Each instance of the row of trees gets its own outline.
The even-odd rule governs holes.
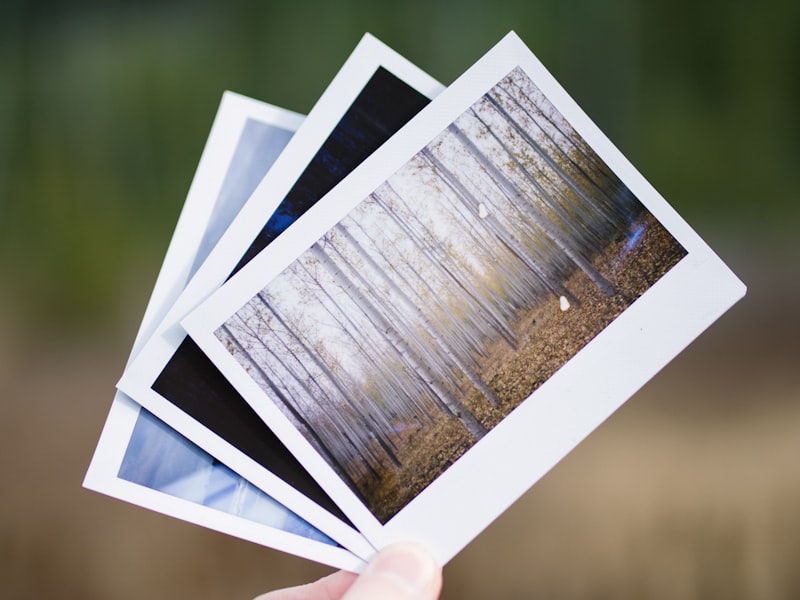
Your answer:
[[[521,312],[564,295],[577,306],[580,302],[564,284],[578,270],[606,296],[615,293],[610,277],[595,267],[595,257],[630,226],[644,208],[519,68],[501,81],[244,306],[217,333],[238,360],[333,467],[369,505],[369,491],[394,469],[413,468],[401,459],[409,430],[422,429],[443,416],[458,419],[476,442],[488,431],[462,400],[475,392],[492,407],[500,402],[480,373],[490,348],[502,343],[512,355],[520,342],[515,324]]]

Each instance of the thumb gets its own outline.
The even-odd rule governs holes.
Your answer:
[[[424,548],[416,544],[408,543],[402,543],[389,546],[378,553],[369,564],[341,600],[374,600],[379,598],[383,600],[436,600],[439,596],[442,584],[442,575],[441,568]]]

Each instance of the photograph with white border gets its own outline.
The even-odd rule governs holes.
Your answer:
[[[187,285],[142,350],[120,379],[118,388],[170,426],[350,550],[366,559],[375,549],[356,531],[333,501],[185,333],[179,321],[235,272],[253,254],[270,242],[296,218],[385,141],[444,88],[439,83],[368,33],[359,43],[275,163]]]
[[[182,322],[189,334],[334,499],[359,530],[378,548],[401,539],[416,539],[430,546],[445,563],[744,294],[743,284],[596,127],[516,35],[512,32],[317,204]]]
[[[84,482],[85,487],[132,504],[184,521],[335,568],[357,571],[364,567],[362,560],[197,447],[151,415],[128,397],[118,391],[111,408],[98,447]]]
[[[85,487],[152,510],[337,568],[359,569],[361,560],[177,433],[122,393],[117,391],[84,482]],[[303,120],[302,115],[226,91],[223,96],[177,225],[154,287],[131,353],[133,357],[178,295],[198,264],[203,260]]]

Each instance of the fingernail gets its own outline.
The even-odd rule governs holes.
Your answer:
[[[407,592],[410,597],[414,597],[428,590],[436,578],[440,568],[425,549],[413,543],[399,543],[388,547],[379,552],[364,572],[372,576],[380,577],[392,581]]]

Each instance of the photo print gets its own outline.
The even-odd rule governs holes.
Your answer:
[[[84,487],[172,516],[338,568],[357,568],[362,562],[331,539],[195,445],[123,394],[117,392],[84,482]],[[302,121],[302,115],[225,91],[177,226],[163,263],[132,351],[135,355],[220,235],[227,227]]]
[[[540,93],[524,71],[512,71],[222,325],[214,334],[379,520],[385,523],[532,393],[687,253]]]
[[[708,287],[708,269],[725,285],[708,299],[717,315],[744,291],[722,263],[711,264],[709,250],[612,147],[512,33],[291,228],[292,236],[277,240],[183,322],[187,330],[263,418],[304,463],[376,547],[406,537],[422,540],[445,562],[710,323],[708,305],[665,309],[677,290]],[[648,326],[659,317],[672,327],[666,340]],[[651,339],[642,347],[641,333],[647,329]]]
[[[347,517],[193,342],[186,337],[179,320],[279,234],[430,101],[442,86],[368,34],[360,43],[269,172],[187,286],[161,324],[155,336],[119,382],[118,387],[206,451],[232,466],[245,478],[293,509],[314,525],[363,558],[375,551],[348,522]]]

